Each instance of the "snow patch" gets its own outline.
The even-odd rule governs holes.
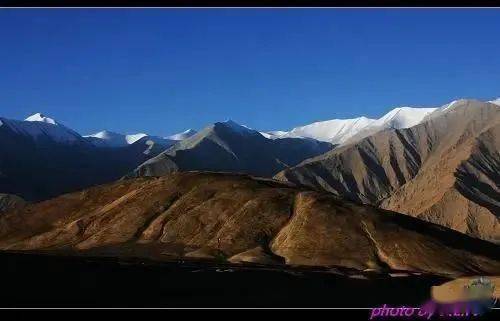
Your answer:
[[[500,98],[497,98],[497,99],[490,101],[489,102],[494,104],[500,106]]]
[[[268,139],[274,139],[278,138],[276,136],[266,132],[259,132],[261,135]]]
[[[102,141],[94,140],[98,145],[105,145],[111,147],[120,147],[129,145],[134,143],[144,137],[149,135],[142,133],[127,135],[122,134],[110,131],[105,130],[91,135],[83,136],[86,137],[96,138]]]
[[[179,140],[183,140],[192,136],[196,134],[197,132],[197,131],[192,129],[188,129],[188,130],[166,137],[165,138],[167,139],[179,141]]]
[[[443,106],[442,106],[440,110],[443,111],[449,110],[459,102],[459,100],[455,100],[451,102]]]
[[[147,134],[143,133],[138,133],[136,134],[127,135],[126,134],[125,139],[127,143],[128,144],[132,144],[141,139],[148,136]]]
[[[152,140],[148,140],[144,143],[149,147],[143,152],[143,154],[148,155],[149,155],[152,149],[155,144],[156,143]]]
[[[282,136],[287,134],[287,132],[285,131],[270,131],[266,132],[258,132],[266,138],[271,139],[277,139],[282,138]]]
[[[376,120],[363,117],[358,118],[350,119],[335,119],[326,121],[316,122],[305,126],[297,127],[286,133],[279,136],[281,138],[289,137],[292,138],[311,138],[322,141],[330,142],[335,144],[344,142],[345,141]]]

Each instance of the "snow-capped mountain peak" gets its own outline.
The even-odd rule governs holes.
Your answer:
[[[120,147],[128,145],[133,143],[147,135],[142,133],[127,135],[122,134],[106,130],[104,130],[97,133],[85,136],[84,137],[92,140],[94,144],[99,146],[116,147]]]
[[[26,118],[25,121],[36,122],[42,122],[54,125],[58,125],[58,123],[53,119],[45,116],[44,114],[40,113],[36,113]]]
[[[374,127],[393,128],[397,129],[413,127],[419,123],[429,114],[435,111],[438,108],[425,108],[403,107],[399,107],[392,110],[383,116],[372,123],[369,127]]]
[[[141,139],[145,137],[147,137],[150,135],[143,133],[136,133],[138,134],[133,134],[127,135],[125,136],[125,140],[126,140],[128,144],[132,144]]]
[[[2,118],[1,123],[2,126],[6,126],[9,130],[25,137],[29,137],[37,141],[44,142],[71,143],[80,143],[85,141],[78,133],[56,122],[54,119],[47,117],[41,113],[36,113],[23,120],[15,120]]]
[[[120,134],[105,130],[103,131],[101,131],[94,134],[83,136],[86,137],[94,137],[98,138],[107,139],[115,135],[120,135]]]

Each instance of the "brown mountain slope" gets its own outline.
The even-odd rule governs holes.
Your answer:
[[[167,259],[172,256],[200,257],[204,258],[224,257],[233,262],[247,261],[274,264],[282,261],[296,265],[339,266],[360,269],[424,271],[439,274],[456,275],[500,273],[499,246],[472,238],[448,229],[407,216],[338,199],[334,195],[306,190],[270,180],[257,179],[242,175],[192,172],[171,174],[160,178],[141,178],[126,180],[63,196],[0,215],[0,248],[6,250],[55,250],[73,253],[98,253],[119,256],[144,256],[156,259]]]
[[[470,100],[461,100],[428,116],[427,120],[420,124],[411,128],[398,130],[389,130],[375,134],[358,142],[332,151],[279,173],[276,178],[280,180],[293,182],[326,190],[342,196],[421,218],[468,234],[472,236],[496,242],[500,241],[499,207],[500,201],[499,177],[500,167],[499,141],[500,109],[497,105]]]

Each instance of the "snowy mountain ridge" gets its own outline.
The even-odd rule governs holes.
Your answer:
[[[271,131],[262,133],[267,137],[273,139],[291,137],[305,137],[336,144],[342,144],[354,137],[362,135],[363,132],[367,134],[380,130],[392,128],[397,129],[413,127],[422,121],[424,117],[438,109],[436,108],[397,107],[393,109],[379,119],[371,119],[363,116],[351,119],[335,119],[317,122],[308,125],[296,127],[289,131]]]

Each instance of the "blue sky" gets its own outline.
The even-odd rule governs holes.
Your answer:
[[[229,119],[263,130],[285,129],[319,120],[360,116],[379,117],[393,107],[405,105],[422,106],[440,105],[457,98],[491,99],[500,96],[500,9],[197,9],[2,9],[0,13],[0,116],[19,119],[40,111],[85,134],[104,129],[127,133],[143,131],[157,135],[166,135],[189,128],[198,129],[211,122]]]

